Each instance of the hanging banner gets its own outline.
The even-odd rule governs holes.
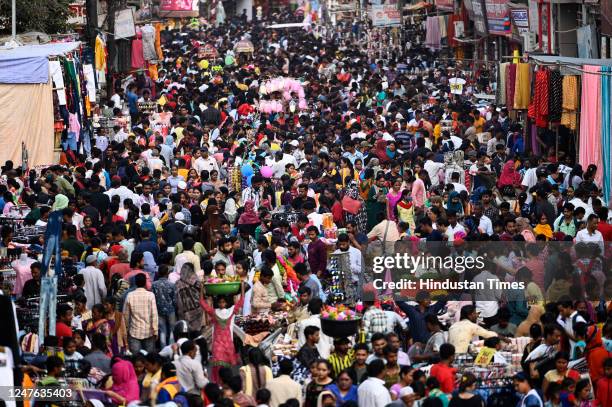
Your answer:
[[[486,6],[484,0],[473,0],[472,5],[474,28],[477,34],[484,36],[488,35],[488,28],[486,10]]]
[[[511,26],[509,12],[507,5],[507,0],[486,0],[486,13],[489,33],[493,35],[507,36],[511,36]]]
[[[454,0],[435,0],[435,4],[438,9],[441,10],[450,11],[454,11]]]
[[[401,15],[397,5],[372,5],[370,14],[373,26],[401,26]]]
[[[159,7],[159,17],[197,17],[199,14],[199,0],[161,0]]]

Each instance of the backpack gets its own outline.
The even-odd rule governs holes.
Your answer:
[[[152,240],[152,241],[157,242],[157,230],[155,225],[152,219],[152,216],[142,216],[141,219],[141,230],[148,230],[150,233]]]

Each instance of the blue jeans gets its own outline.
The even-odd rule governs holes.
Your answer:
[[[44,340],[45,336],[45,325],[47,318],[47,313],[48,311],[49,325],[48,335],[54,336],[56,332],[56,317],[57,295],[57,286],[58,280],[57,276],[49,277],[44,274],[41,280],[40,302],[39,321],[39,327],[38,332],[40,340]]]
[[[159,315],[159,336],[160,344],[162,348],[166,346],[174,341],[173,334],[173,329],[176,322],[176,313],[172,313],[166,316]]]
[[[77,134],[73,132],[69,132],[68,131],[66,140],[62,141],[62,147],[65,152],[69,149],[76,152],[77,150],[77,142],[76,138]]]
[[[43,258],[42,263],[41,276],[46,276],[50,265],[52,256],[55,255],[55,275],[61,278],[62,273],[61,252],[60,239],[60,235],[54,234],[54,233],[47,236],[45,244],[43,251]]]
[[[128,336],[128,347],[131,353],[135,355],[144,349],[147,353],[155,351],[155,339],[153,336],[148,338],[143,339],[139,339]]]

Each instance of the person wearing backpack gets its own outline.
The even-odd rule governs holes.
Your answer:
[[[157,242],[157,232],[160,228],[159,220],[151,215],[151,206],[147,203],[142,203],[141,210],[142,216],[135,222],[140,225],[141,230],[148,230],[152,241]]]
[[[574,328],[577,323],[581,322],[586,324],[587,321],[581,316],[575,308],[572,300],[567,296],[563,296],[558,303],[559,311],[559,315],[557,319],[557,322],[564,330],[569,339],[570,345],[570,354],[573,354],[576,346],[576,340],[574,332]]]

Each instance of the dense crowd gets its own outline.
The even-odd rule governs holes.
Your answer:
[[[359,48],[359,26],[322,34],[320,29],[275,30],[237,18],[218,26],[194,23],[161,31],[164,58],[155,76],[136,74],[121,81],[99,111],[100,117],[129,117],[131,126],[97,134],[91,156],[65,150],[59,165],[28,173],[5,163],[0,208],[7,216],[16,205],[28,205],[27,224],[46,227],[45,237],[60,243],[62,263],[59,286],[70,294],[70,304],[58,304],[55,335],[40,335],[42,345],[27,372],[46,369],[43,385],[57,384],[71,364],[80,361],[114,405],[175,403],[180,406],[392,406],[396,407],[569,406],[612,406],[612,279],[608,246],[612,236],[607,197],[602,197],[596,166],[581,167],[567,150],[555,151],[552,140],[537,138],[534,148],[527,148],[521,126],[506,107],[477,102],[471,95],[490,83],[466,82],[464,95],[451,95],[448,80],[462,71],[435,61],[435,54],[417,45],[381,61]],[[465,278],[525,282],[525,289],[431,298],[426,291],[405,302],[374,294],[372,264],[374,257],[404,252],[406,243],[441,242],[456,254],[472,242],[491,245],[494,257],[480,273]],[[461,368],[460,359],[480,336],[495,353],[492,364],[510,364],[500,353],[512,338],[527,337],[518,373],[512,375],[511,396],[486,398],[478,392],[479,378]],[[258,346],[236,345],[234,317],[286,310],[299,351],[291,358],[266,355]],[[345,253],[349,259],[349,281],[341,301],[362,313],[362,327],[355,337],[331,338],[321,331],[321,321],[336,298],[328,270],[329,257]],[[22,301],[38,295],[55,249],[45,247],[43,264],[34,262],[18,276],[14,295]],[[211,278],[240,280],[242,292],[234,296],[210,296],[204,287]],[[236,54],[232,46],[241,39],[252,42],[255,53]],[[11,227],[4,227],[0,247],[15,248]],[[198,46],[212,44],[219,56],[199,58]],[[158,101],[158,112],[145,113],[138,107],[148,101]],[[63,347],[63,357],[46,356],[45,348]],[[585,376],[570,366],[581,360]],[[33,335],[21,338],[25,350]],[[445,271],[424,269],[416,275]]]

